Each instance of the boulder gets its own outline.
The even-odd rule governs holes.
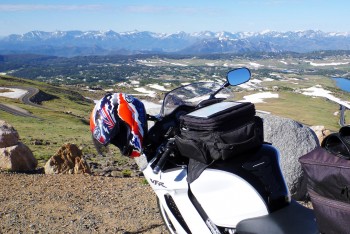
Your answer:
[[[84,159],[81,150],[74,144],[67,143],[60,148],[56,154],[49,159],[45,165],[44,169],[46,174],[91,174],[91,170],[87,163]]]
[[[327,129],[323,126],[311,126],[310,128],[313,130],[317,137],[319,141],[319,144],[321,144],[325,137],[329,135],[330,133],[331,135],[331,131]]]
[[[31,151],[27,146],[20,142],[19,141],[17,145],[6,147],[0,148],[0,168],[8,170],[13,171],[21,172],[34,171],[38,164],[37,160],[33,155]]]
[[[264,139],[265,141],[273,144],[280,152],[280,159],[281,169],[292,197],[297,200],[300,200],[305,198],[307,192],[306,183],[300,163],[298,161],[299,158],[312,150],[319,145],[319,140],[313,131],[308,127],[293,120],[272,115],[258,113],[259,116],[263,118],[264,126]]]
[[[0,168],[7,170],[21,172],[26,172],[35,170],[38,164],[36,159],[30,149],[25,145],[19,141],[19,135],[17,131],[9,124],[2,120],[0,120]]]
[[[0,148],[2,148],[17,145],[19,138],[18,132],[9,124],[2,120],[0,120]]]

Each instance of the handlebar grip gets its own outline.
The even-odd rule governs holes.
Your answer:
[[[166,162],[166,161],[170,155],[171,151],[171,149],[170,148],[166,148],[165,152],[163,154],[157,163],[153,170],[154,175],[155,174],[158,174],[160,171],[164,166]]]

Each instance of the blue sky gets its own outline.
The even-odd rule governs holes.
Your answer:
[[[169,33],[181,31],[189,32],[198,32],[207,30],[217,32],[221,31],[238,32],[242,31],[251,32],[258,32],[267,30],[282,31],[292,31],[312,29],[328,32],[350,32],[350,0],[344,0],[230,0],[105,0],[44,0],[33,1],[27,0],[0,0],[0,36],[5,36],[11,34],[20,34],[35,30],[49,31],[62,30],[80,30],[84,31],[91,30],[112,30],[118,32],[123,32],[136,30]]]

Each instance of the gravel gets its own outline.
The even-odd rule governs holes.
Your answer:
[[[27,174],[0,172],[0,233],[122,233],[126,234],[141,233],[167,233],[158,209],[155,195],[145,182],[144,178],[135,177],[129,178],[122,178],[82,175],[63,175]]]

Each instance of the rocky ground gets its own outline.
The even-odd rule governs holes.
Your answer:
[[[167,233],[158,209],[155,196],[142,177],[122,178],[91,175],[61,175],[27,174],[0,172],[0,233],[125,233]]]

